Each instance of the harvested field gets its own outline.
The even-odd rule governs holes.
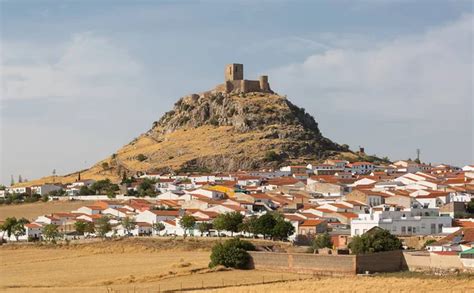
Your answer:
[[[406,277],[405,273],[374,276],[334,277],[318,277],[306,280],[286,282],[248,286],[230,287],[210,290],[209,292],[243,292],[247,293],[252,292],[418,292],[474,292],[474,279],[467,276],[460,278],[455,276],[435,277]]]
[[[30,220],[32,220],[41,215],[48,214],[55,212],[69,212],[89,203],[85,201],[51,201],[46,203],[42,202],[20,204],[2,205],[0,207],[0,220],[4,220],[8,217],[15,217],[19,218],[24,217]]]
[[[0,291],[29,292],[105,292],[110,291],[119,292],[136,291],[136,292],[180,290],[181,288],[217,288],[223,286],[242,284],[257,284],[263,281],[292,280],[299,277],[294,274],[263,272],[231,270],[223,268],[208,269],[210,248],[216,240],[208,241],[161,239],[125,239],[125,240],[97,242],[56,246],[50,245],[6,245],[0,248],[0,257],[2,264],[0,271]]]
[[[425,276],[408,273],[399,273],[375,276],[343,277],[314,277],[310,275],[302,275],[252,270],[232,270],[224,268],[208,269],[210,248],[219,239],[211,239],[132,238],[106,241],[94,240],[66,245],[14,244],[0,246],[0,292],[156,292],[189,291],[194,290],[202,292],[352,292],[474,292],[474,282],[466,277],[437,277]],[[264,241],[257,241],[256,244],[267,245]]]

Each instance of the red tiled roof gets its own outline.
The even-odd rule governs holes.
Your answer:
[[[316,220],[310,219],[312,220],[306,220],[301,223],[300,226],[304,227],[307,226],[316,226],[320,224],[326,222],[323,220]]]

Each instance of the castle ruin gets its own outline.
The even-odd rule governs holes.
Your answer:
[[[232,64],[228,64],[225,68],[224,76],[225,78],[225,82],[216,86],[215,91],[219,92],[230,93],[242,93],[257,92],[274,93],[270,88],[268,80],[268,76],[264,75],[260,76],[259,80],[244,80],[244,73],[243,64],[238,64],[234,63]]]

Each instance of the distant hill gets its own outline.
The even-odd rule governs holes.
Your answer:
[[[356,159],[357,155],[322,135],[314,118],[303,109],[296,106],[285,97],[272,92],[266,79],[262,88],[258,88],[258,81],[233,80],[226,74],[226,83],[218,86],[213,90],[199,94],[193,94],[179,99],[172,110],[165,113],[160,120],[154,122],[152,128],[139,136],[107,158],[88,169],[81,171],[81,178],[101,179],[106,177],[116,181],[120,179],[124,173],[129,176],[138,172],[198,172],[247,170],[261,168],[273,168],[283,165],[319,161],[331,157],[342,157]],[[78,172],[61,177],[56,177],[57,182],[70,182],[76,180]],[[52,177],[47,177],[33,183],[51,182]]]

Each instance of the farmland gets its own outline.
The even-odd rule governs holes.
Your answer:
[[[82,201],[51,201],[47,202],[26,203],[22,204],[0,205],[0,220],[4,220],[8,217],[15,217],[19,218],[24,217],[30,220],[32,220],[39,216],[56,212],[67,212],[78,208],[89,203]]]
[[[402,274],[394,274],[371,277],[317,277],[287,273],[247,270],[233,270],[222,268],[208,269],[210,249],[217,239],[197,240],[190,238],[186,240],[169,238],[157,239],[136,238],[104,241],[93,241],[67,245],[13,244],[0,247],[0,257],[2,264],[0,271],[0,291],[15,292],[147,292],[199,289],[203,288],[217,292],[249,292],[328,291],[345,292],[357,290],[365,292],[410,291],[442,291],[449,288],[450,292],[468,292],[474,288],[473,282],[466,278],[447,277],[443,278],[429,278],[407,277]]]

